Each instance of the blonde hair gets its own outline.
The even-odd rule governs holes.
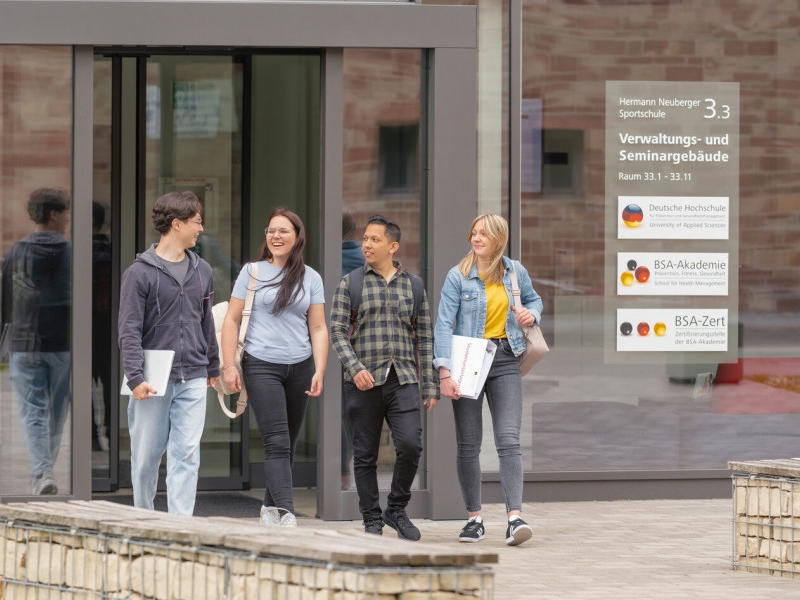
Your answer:
[[[500,215],[485,212],[474,219],[467,234],[467,240],[471,241],[472,233],[479,222],[483,221],[483,227],[489,240],[494,244],[487,271],[483,273],[486,283],[502,283],[503,266],[502,259],[504,250],[508,240],[509,234],[508,224],[505,218]],[[477,265],[477,256],[472,248],[469,253],[459,262],[459,270],[464,277],[468,277],[473,267]]]

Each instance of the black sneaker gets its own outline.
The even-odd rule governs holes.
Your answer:
[[[395,509],[387,507],[383,515],[384,523],[397,531],[399,538],[412,541],[418,541],[421,537],[419,529],[411,522],[403,508]]]
[[[481,516],[474,516],[469,519],[459,534],[459,542],[466,542],[475,543],[484,539],[485,531]]]
[[[506,534],[506,541],[507,545],[514,546],[521,544],[532,537],[532,528],[520,517],[517,518],[509,522]]]
[[[365,518],[363,522],[365,532],[370,534],[377,535],[382,535],[382,529],[384,524],[380,517],[374,517],[370,518]]]

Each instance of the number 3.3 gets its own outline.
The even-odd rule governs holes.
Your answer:
[[[730,116],[730,107],[727,105],[720,105],[718,108],[715,100],[708,98],[704,100],[706,104],[704,118],[709,119],[717,118],[722,119],[728,119]]]

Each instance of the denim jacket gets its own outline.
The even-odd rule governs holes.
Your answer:
[[[487,304],[485,289],[485,284],[478,274],[477,267],[473,267],[468,277],[464,277],[460,272],[459,267],[455,266],[448,272],[442,290],[438,310],[438,316],[434,331],[434,368],[451,368],[450,359],[452,335],[483,338],[485,329]],[[503,256],[504,271],[503,283],[508,295],[509,307],[505,327],[509,344],[516,357],[525,351],[525,341],[522,330],[512,309],[514,303],[510,273],[512,260]],[[520,298],[523,305],[535,316],[537,325],[540,321],[543,304],[539,294],[534,290],[528,271],[517,261],[513,261],[521,294]]]

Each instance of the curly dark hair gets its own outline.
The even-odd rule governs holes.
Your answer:
[[[163,235],[169,232],[171,228],[172,220],[177,219],[183,221],[187,221],[197,214],[202,214],[202,204],[196,194],[190,191],[174,191],[163,195],[158,198],[155,203],[152,210],[152,220],[156,230]]]
[[[70,201],[66,191],[58,188],[39,188],[30,193],[28,204],[28,213],[30,217],[35,223],[43,225],[49,222],[52,210],[62,213],[70,208]]]

